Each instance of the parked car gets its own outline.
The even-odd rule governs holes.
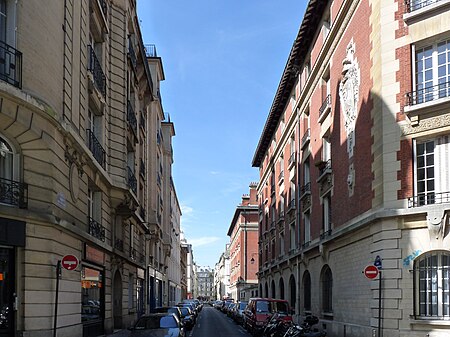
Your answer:
[[[130,336],[135,337],[158,337],[162,336],[185,337],[186,335],[184,326],[179,320],[175,314],[159,313],[154,313],[152,314],[144,315],[139,318],[133,327],[129,328],[130,332],[131,330]]]
[[[266,298],[251,298],[244,312],[244,316],[245,328],[251,333],[256,336],[261,335],[263,329],[270,316],[276,313],[282,314],[285,321],[292,321],[291,311],[287,300],[276,299]]]
[[[233,318],[233,312],[236,305],[236,303],[230,303],[227,308],[226,311],[227,316],[231,318]]]
[[[195,324],[196,320],[194,315],[188,307],[179,307],[181,312],[182,317],[181,320],[185,326],[187,330],[191,330]]]
[[[243,324],[243,319],[244,311],[247,305],[248,305],[248,301],[239,301],[236,305],[234,309],[234,313],[233,318],[238,324]]]
[[[165,313],[174,314],[178,317],[181,322],[182,320],[182,314],[180,308],[176,306],[172,306],[174,307],[160,307],[154,308],[149,311],[152,313]]]

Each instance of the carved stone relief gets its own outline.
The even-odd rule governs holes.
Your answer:
[[[347,54],[343,62],[343,68],[342,73],[343,77],[339,85],[339,90],[340,102],[344,119],[344,124],[347,135],[347,150],[350,159],[353,155],[353,151],[355,144],[355,128],[358,110],[360,79],[360,70],[359,65],[355,56],[355,45],[352,39],[346,49]]]

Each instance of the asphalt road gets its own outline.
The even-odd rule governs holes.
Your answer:
[[[200,313],[198,320],[196,324],[192,330],[188,333],[187,337],[249,337],[250,335],[242,326],[237,324],[230,318],[227,315],[216,309],[207,305],[205,305]]]

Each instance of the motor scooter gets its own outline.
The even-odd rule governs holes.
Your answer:
[[[318,323],[319,319],[315,316],[309,315],[305,317],[305,318],[302,324],[298,325],[296,324],[292,324],[285,333],[283,337],[326,337],[327,335],[326,331],[318,331],[317,329],[313,329],[312,326]]]

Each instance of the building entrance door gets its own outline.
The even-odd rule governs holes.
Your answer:
[[[14,336],[14,302],[15,292],[14,253],[14,249],[8,248],[0,248],[0,337]]]

